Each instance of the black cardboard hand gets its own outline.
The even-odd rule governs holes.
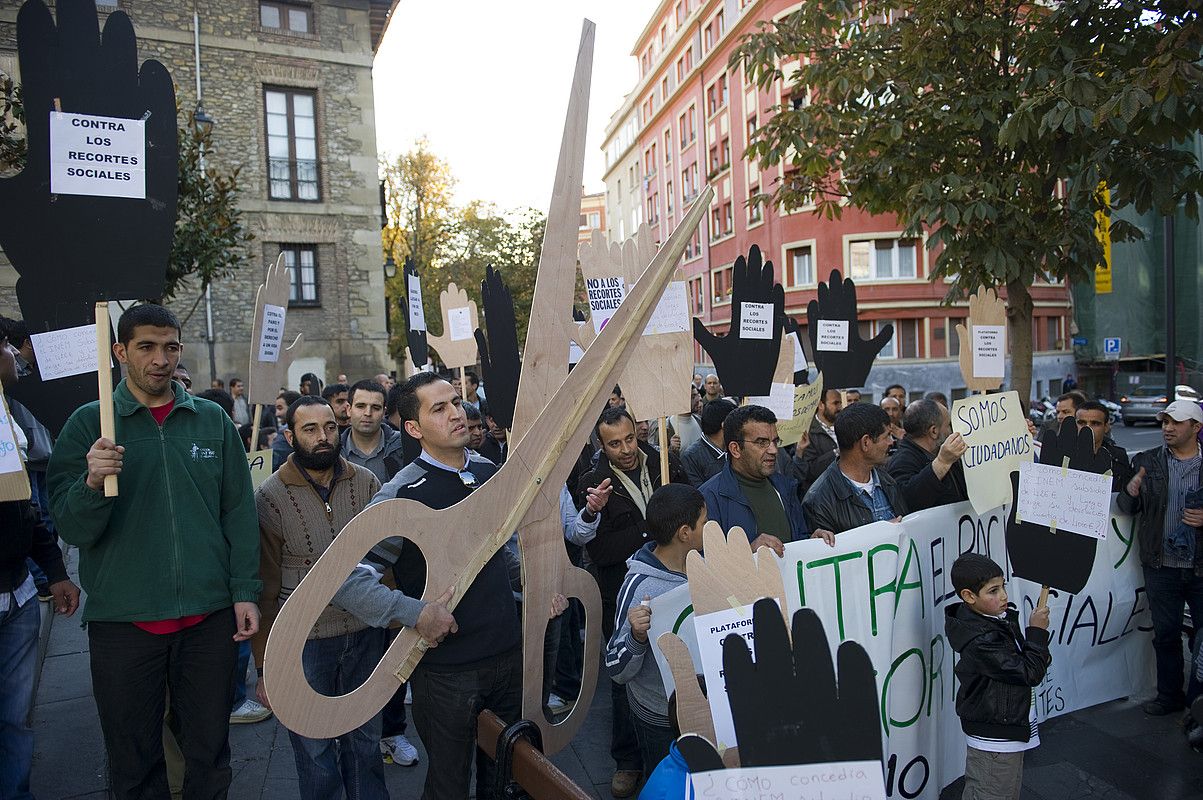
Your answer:
[[[521,367],[518,345],[514,307],[512,296],[499,271],[488,265],[485,279],[481,283],[482,296],[487,334],[479,328],[475,330],[484,382],[487,389],[489,413],[500,427],[512,428]]]
[[[1097,542],[1095,538],[1060,529],[1055,534],[1045,525],[1016,521],[1017,502],[1019,493],[1019,474],[1011,472],[1012,498],[1006,526],[1006,545],[1013,573],[1017,576],[1070,593],[1080,592],[1088,581],[1095,559]],[[1111,459],[1105,450],[1094,453],[1092,433],[1087,429],[1078,429],[1075,420],[1068,418],[1062,422],[1056,436],[1046,436],[1041,448],[1040,463],[1061,466],[1068,456],[1068,468],[1101,474],[1111,467]]]
[[[410,312],[409,299],[409,290],[410,278],[418,279],[418,275],[415,262],[408,257],[404,263],[403,270],[405,277],[405,296],[404,294],[407,345],[409,349],[410,359],[416,371],[420,371],[427,363],[429,356],[426,329],[415,330]]]
[[[825,386],[835,389],[846,389],[864,386],[874,360],[893,335],[893,325],[888,323],[871,341],[862,339],[859,332],[855,283],[850,278],[841,280],[839,270],[832,270],[827,284],[820,282],[817,288],[817,299],[810,302],[807,309],[808,333],[815,367],[823,373]],[[848,350],[844,352],[820,351],[817,345],[819,320],[848,321]]]
[[[853,641],[844,642],[837,651],[838,679],[822,623],[813,610],[804,607],[793,614],[792,643],[775,600],[761,599],[753,606],[753,627],[756,652],[755,663],[744,639],[734,634],[723,640],[723,660],[727,692],[738,742],[741,767],[766,766],[864,760],[881,761],[882,753],[877,689],[872,662],[863,647]],[[703,739],[686,743],[687,736],[678,745],[692,773],[717,768],[718,754]]]
[[[711,357],[720,381],[729,396],[769,395],[780,349],[784,314],[784,292],[780,284],[775,283],[772,262],[762,262],[760,247],[753,245],[746,259],[741,255],[736,259],[732,272],[731,322],[728,335],[717,337],[709,332],[698,318],[694,318],[694,338]],[[739,338],[743,303],[773,304],[771,335],[768,339]]]

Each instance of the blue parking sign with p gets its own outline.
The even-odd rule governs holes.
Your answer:
[[[1118,356],[1121,351],[1121,337],[1108,337],[1104,339],[1104,354],[1108,356]]]

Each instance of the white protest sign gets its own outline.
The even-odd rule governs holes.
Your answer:
[[[145,198],[145,121],[138,120],[50,111],[50,141],[51,193],[141,199]]]
[[[584,282],[590,308],[590,313],[595,332],[599,334],[605,325],[617,310],[625,297],[626,289],[623,277],[600,277],[598,278],[586,278]]]
[[[886,796],[882,764],[876,761],[849,761],[831,763],[746,767],[694,773],[689,776],[695,797],[713,800],[764,800],[769,797],[778,800],[883,800]]]
[[[715,743],[720,751],[736,745],[735,731],[726,692],[722,657],[723,641],[727,636],[734,633],[742,637],[752,648],[752,603],[695,617],[694,622],[698,649],[706,681],[708,701],[717,739]]]
[[[1020,478],[1017,511],[1017,518],[1023,521],[1048,526],[1053,529],[1105,540],[1111,500],[1112,476],[1044,464],[1026,462],[1019,465]]]
[[[1001,378],[1005,376],[1005,345],[1006,329],[1005,325],[972,325],[971,329],[973,378]]]
[[[1017,392],[1007,392],[971,396],[954,401],[951,410],[952,430],[962,436],[968,448],[961,459],[970,502],[979,513],[1010,501],[1012,492],[1009,475],[1024,462],[1031,462],[1033,458],[1033,443]]]
[[[420,282],[420,277],[416,275],[407,275],[407,289],[409,309],[409,330],[422,331],[427,331]]]
[[[847,352],[849,345],[849,325],[848,320],[818,320],[818,325],[816,343],[816,350],[824,352]]]
[[[14,473],[22,471],[24,467],[15,433],[15,423],[9,412],[6,400],[0,390],[0,474]],[[30,495],[26,494],[25,499]]]
[[[687,305],[685,281],[672,281],[665,290],[643,332],[644,336],[668,333],[681,333],[690,331],[690,316]]]
[[[933,800],[964,771],[965,740],[955,708],[957,682],[952,671],[956,658],[944,635],[944,608],[957,601],[950,579],[951,565],[962,552],[977,552],[993,558],[1003,568],[1009,597],[1017,604],[1022,625],[1040,597],[1040,585],[1012,576],[1005,541],[1007,508],[999,507],[977,515],[968,503],[956,503],[907,515],[900,523],[881,522],[839,533],[834,548],[814,539],[787,543],[784,558],[776,560],[783,576],[788,614],[804,606],[815,610],[824,626],[834,658],[840,642],[854,640],[864,647],[874,666],[879,693],[887,796]],[[1153,684],[1150,614],[1135,538],[1135,520],[1111,505],[1108,537],[1099,541],[1089,582],[1078,595],[1055,592],[1049,600],[1052,666],[1034,693],[1039,722],[1121,697],[1146,693]],[[696,637],[688,584],[653,598],[650,640],[663,676],[669,673],[655,641],[665,630],[680,633],[700,673],[702,662]]]
[[[286,309],[281,306],[265,303],[263,307],[263,323],[260,338],[258,356],[260,362],[274,363],[278,362],[285,327]]]
[[[40,376],[43,381],[50,380],[97,371],[96,343],[96,324],[90,324],[70,328],[30,334]]]
[[[778,419],[778,424],[788,422],[793,419],[795,406],[795,388],[792,383],[784,383],[772,382],[770,394],[766,396],[751,396],[747,398],[747,404],[767,407]]]
[[[794,351],[794,373],[810,369],[801,343],[799,333],[796,331],[790,334],[792,340]]]
[[[773,323],[774,305],[770,303],[740,302],[740,329],[738,333],[738,338],[765,340],[773,338]]]
[[[575,341],[569,340],[569,348],[568,365],[578,364],[584,355],[584,351]]]
[[[459,341],[473,338],[470,307],[459,307],[448,309],[449,334],[451,341]]]

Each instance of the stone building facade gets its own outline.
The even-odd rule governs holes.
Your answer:
[[[200,82],[204,108],[216,122],[207,163],[226,171],[240,167],[241,204],[245,226],[253,235],[249,264],[236,275],[213,284],[211,301],[217,378],[246,375],[255,291],[266,269],[283,251],[293,268],[294,292],[286,320],[286,343],[302,332],[304,338],[288,377],[294,389],[302,372],[314,372],[328,381],[341,372],[354,379],[392,368],[387,351],[372,65],[395,0],[208,0],[198,4]],[[102,28],[108,14],[119,8],[131,17],[138,37],[138,61],[154,58],[164,63],[173,76],[182,119],[197,103],[193,16],[191,4],[138,0],[113,0],[111,5],[97,4]],[[198,389],[207,386],[210,375],[204,299],[198,305],[199,286],[186,286],[172,303],[184,324],[185,358]],[[0,68],[17,77],[15,21],[19,2],[0,6]],[[15,272],[6,264],[0,265],[0,312],[16,315]]]

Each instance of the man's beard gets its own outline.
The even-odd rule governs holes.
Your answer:
[[[341,450],[341,440],[336,440],[329,450],[311,451],[305,450],[294,441],[293,448],[293,456],[297,465],[309,471],[323,471],[331,468],[339,457]]]

